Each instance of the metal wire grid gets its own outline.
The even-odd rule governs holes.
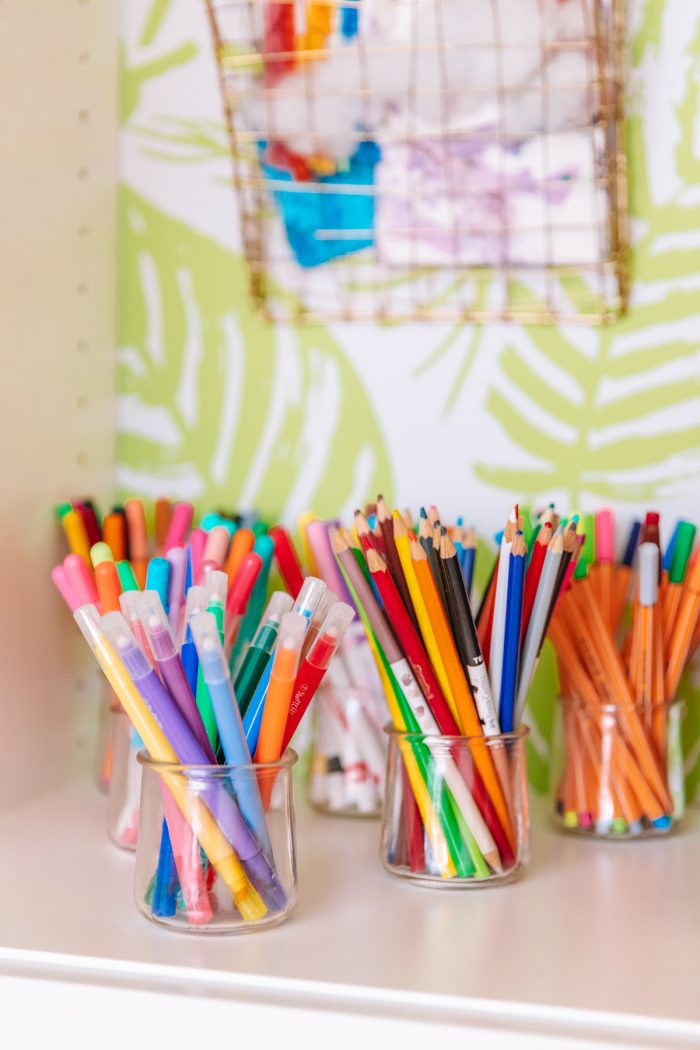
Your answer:
[[[579,0],[584,31],[576,40],[548,40],[545,0],[525,0],[539,7],[538,72],[525,89],[511,90],[506,70],[523,45],[504,39],[499,0],[484,0],[476,6],[491,12],[492,40],[480,42],[471,22],[469,43],[449,38],[444,29],[445,0],[342,0],[342,8],[358,8],[360,23],[369,2],[393,4],[395,13],[408,10],[410,36],[399,44],[368,39],[362,31],[350,44],[330,37],[325,48],[272,50],[265,43],[265,18],[270,9],[292,4],[298,26],[303,26],[307,0],[206,0],[230,139],[243,242],[253,301],[269,320],[294,322],[443,320],[479,322],[510,319],[534,325],[578,321],[597,324],[613,321],[626,309],[628,294],[628,234],[626,164],[622,146],[625,26],[624,0]],[[412,150],[433,153],[443,192],[439,200],[419,182],[371,184],[288,181],[263,170],[261,142],[302,139],[309,153],[332,144],[334,128],[318,128],[318,103],[356,103],[361,117],[351,131],[338,129],[354,148],[373,140],[371,108],[382,101],[382,90],[372,81],[379,61],[396,62],[405,77],[402,119],[381,130],[382,163],[392,149],[409,158]],[[541,206],[516,223],[506,216],[496,223],[487,259],[472,258],[480,243],[464,225],[464,207],[470,196],[456,157],[483,139],[483,132],[450,117],[455,61],[483,55],[491,49],[494,79],[458,89],[460,99],[496,100],[497,116],[487,138],[498,155],[498,170],[492,174],[498,199],[507,199],[509,188],[505,167],[518,133],[509,129],[509,112],[530,95],[539,112],[530,138],[540,152],[540,176],[532,181],[533,194],[541,196]],[[373,241],[371,246],[342,255],[320,266],[303,267],[294,259],[278,204],[284,194],[312,194],[336,201],[346,195],[372,199],[375,216],[400,214],[382,225],[382,243],[397,245],[397,258],[386,258],[376,228],[318,227],[314,235],[318,242]],[[554,135],[566,151],[567,135],[578,154],[590,151],[589,205],[565,224],[554,215],[550,195],[556,179],[550,154]],[[291,81],[279,71],[296,62],[303,89],[303,104],[297,108],[298,128],[278,111]],[[587,120],[555,127],[551,114],[567,93],[585,93]],[[585,78],[550,82],[551,58],[569,52],[585,57]],[[315,69],[341,51],[347,77],[325,88],[323,100],[315,96]],[[426,259],[425,242],[436,234],[432,219],[422,225],[413,216],[425,208],[442,214],[442,257]],[[416,9],[429,3],[435,18],[434,39],[418,39]],[[558,260],[554,246],[577,242],[588,242],[589,257]],[[430,126],[420,119],[422,107],[436,102],[437,120]],[[428,60],[438,83],[426,84],[419,71]],[[535,244],[531,259],[518,258],[513,246]],[[257,118],[243,117],[247,100],[257,100]]]

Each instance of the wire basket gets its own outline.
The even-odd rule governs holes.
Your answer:
[[[534,324],[575,321],[608,323],[625,311],[628,297],[628,237],[626,167],[622,144],[625,20],[622,0],[207,0],[231,146],[243,241],[253,299],[268,319],[280,321],[356,320],[513,320]]]

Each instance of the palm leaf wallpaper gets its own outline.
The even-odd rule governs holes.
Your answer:
[[[668,518],[700,511],[700,0],[630,0],[628,156],[633,243],[631,311],[619,324],[609,328],[434,325],[353,325],[296,329],[267,326],[250,308],[216,76],[203,6],[193,0],[122,0],[122,190],[120,198],[119,431],[120,485],[124,492],[170,493],[208,504],[257,507],[263,515],[290,519],[309,506],[322,515],[347,514],[354,504],[378,490],[409,504],[435,499],[449,515],[465,514],[487,537],[499,524],[513,495],[535,503],[546,497],[585,511],[604,501],[613,504],[623,520],[651,502]],[[552,654],[545,651],[531,697],[530,777],[543,788],[548,777],[555,675]],[[700,779],[700,697],[687,676],[685,729],[691,787]],[[570,279],[563,290],[573,303],[585,290]]]

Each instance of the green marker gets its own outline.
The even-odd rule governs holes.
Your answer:
[[[205,579],[205,591],[206,611],[212,613],[216,621],[220,642],[224,645],[224,628],[228,581],[225,573],[220,571],[207,572]],[[195,697],[199,712],[212,748],[216,752],[217,747],[218,729],[208,687],[204,679],[201,664],[199,664]]]
[[[251,642],[261,620],[267,601],[268,582],[270,575],[274,550],[274,541],[269,535],[261,535],[254,542],[253,551],[261,556],[262,562],[260,573],[256,582],[245,614],[239,628],[229,662],[232,679],[235,681],[247,646]]]
[[[284,591],[276,591],[272,595],[257,630],[245,655],[235,680],[234,689],[240,712],[243,718],[248,707],[275,645],[282,615],[291,611],[293,606],[293,598]]]
[[[696,533],[696,526],[686,521],[680,521],[677,527],[672,557],[668,575],[669,583],[682,584],[685,578],[688,561],[691,553]]]
[[[267,534],[269,530],[269,527],[267,523],[261,520],[257,520],[252,524],[251,529],[256,539]]]
[[[63,502],[56,505],[54,509],[55,516],[61,521],[67,513],[68,513],[73,509],[71,504],[68,502]]]
[[[139,586],[134,575],[130,562],[125,559],[116,563],[117,571],[121,587],[123,592],[134,591],[140,590]]]

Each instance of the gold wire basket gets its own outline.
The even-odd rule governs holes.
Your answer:
[[[626,166],[622,143],[626,25],[622,0],[206,0],[230,140],[243,243],[253,300],[268,319],[280,321],[377,320],[518,321],[522,323],[612,322],[625,310],[628,298],[628,230]]]

